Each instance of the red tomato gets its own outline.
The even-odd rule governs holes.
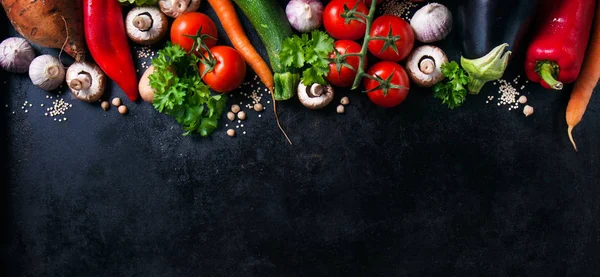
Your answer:
[[[240,86],[246,75],[246,63],[243,57],[239,53],[238,51],[231,47],[227,46],[216,46],[209,49],[215,59],[215,64],[213,69],[204,75],[203,80],[210,88],[219,93],[226,93],[232,91]],[[201,75],[204,72],[207,66],[202,61],[199,66],[199,71]],[[210,54],[205,52],[204,56],[208,59]]]
[[[391,15],[384,15],[375,19],[372,24],[372,28],[370,32],[371,37],[377,36],[388,37],[391,28],[392,36],[398,36],[399,38],[395,43],[397,50],[397,54],[392,47],[388,47],[382,51],[385,43],[383,40],[371,40],[368,45],[368,48],[371,53],[378,58],[384,60],[397,62],[402,60],[408,56],[412,50],[414,45],[414,33],[409,23],[399,17]]]
[[[332,0],[325,8],[323,14],[323,24],[327,32],[333,37],[337,39],[341,39],[356,40],[364,36],[366,29],[366,25],[358,20],[352,20],[347,24],[345,23],[345,19],[340,16],[344,11],[344,5],[349,9],[357,7],[356,11],[367,15],[369,10],[362,1],[356,0]]]
[[[328,83],[341,87],[350,87],[353,83],[356,76],[356,70],[358,69],[360,58],[356,56],[346,57],[346,61],[354,70],[344,66],[343,65],[338,73],[336,62],[330,62],[329,67],[330,71],[325,77]],[[361,49],[361,45],[354,41],[348,40],[339,40],[334,43],[334,47],[340,54],[353,53],[360,53]],[[334,52],[329,55],[330,60],[336,58],[336,53]],[[363,67],[366,66],[366,61],[363,65]]]
[[[400,104],[404,101],[408,94],[410,87],[409,77],[403,67],[396,63],[387,61],[381,61],[370,67],[367,73],[371,76],[385,80],[392,76],[390,83],[392,85],[401,86],[405,88],[389,88],[385,94],[384,89],[378,89],[368,92],[367,95],[374,104],[386,108],[394,107]],[[379,86],[379,82],[370,78],[365,78],[364,83],[364,88],[368,91]]]
[[[208,38],[203,41],[209,49],[210,48],[216,45],[218,37],[217,29],[215,23],[205,14],[197,12],[188,12],[190,13],[185,13],[176,18],[173,23],[171,28],[170,37],[172,42],[181,46],[186,51],[191,51],[194,43],[194,40],[186,36],[195,36],[201,28],[201,33],[212,37],[215,39]],[[195,52],[199,57],[199,52],[205,52],[203,51]]]

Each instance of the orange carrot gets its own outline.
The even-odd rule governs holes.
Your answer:
[[[574,127],[579,124],[585,112],[593,92],[600,78],[600,2],[596,6],[596,14],[592,32],[591,35],[586,54],[586,58],[579,76],[574,85],[566,111],[566,119],[568,127],[568,136],[573,145],[574,148],[577,152],[577,147],[573,139],[572,132]]]
[[[233,45],[245,59],[247,63],[254,71],[263,83],[271,90],[273,90],[274,84],[273,75],[268,65],[256,50],[246,35],[237,15],[231,0],[208,0],[213,9],[218,17]]]
[[[276,103],[273,92],[274,86],[274,82],[273,75],[268,65],[252,45],[245,33],[237,15],[231,0],[208,0],[220,21],[231,42],[235,49],[237,49],[264,84],[271,91],[271,95],[273,99],[273,108],[277,125],[290,144],[293,144],[280,124],[277,112]]]

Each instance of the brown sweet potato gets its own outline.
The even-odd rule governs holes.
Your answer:
[[[83,24],[83,14],[81,1],[75,0],[0,0],[9,19],[14,27],[24,38],[33,43],[43,47],[56,48],[64,48],[64,51],[79,61],[83,59],[85,54]]]

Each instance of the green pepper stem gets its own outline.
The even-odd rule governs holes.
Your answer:
[[[537,72],[540,76],[552,89],[557,90],[562,90],[563,86],[564,86],[562,82],[558,81],[554,76],[557,76],[559,67],[555,62],[551,61],[545,61],[541,62],[538,62],[536,68],[538,68]]]

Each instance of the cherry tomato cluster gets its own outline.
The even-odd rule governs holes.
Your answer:
[[[410,88],[409,78],[403,67],[397,63],[407,58],[414,46],[414,34],[410,24],[400,17],[389,15],[383,15],[373,20],[369,34],[370,38],[367,47],[368,51],[380,61],[371,66],[366,72],[366,76],[363,85],[371,101],[377,105],[388,108],[401,104],[407,96]],[[333,60],[330,66],[330,71],[326,78],[329,83],[341,87],[351,87],[356,77],[360,59],[362,47],[355,41],[363,38],[366,32],[366,20],[364,16],[370,12],[365,2],[370,6],[372,0],[333,0],[325,7],[323,14],[323,25],[328,33],[337,40],[334,44],[335,51],[329,56]],[[356,19],[348,20],[341,15],[347,10],[356,13]],[[345,54],[351,56],[345,56],[345,61],[341,67],[341,62],[334,59]],[[389,82],[383,85],[381,81]]]
[[[202,59],[199,65],[199,71],[202,76],[202,80],[213,90],[220,93],[228,93],[239,87],[243,81],[246,75],[246,63],[243,57],[234,48],[227,46],[217,46],[218,34],[215,23],[205,14],[198,12],[190,12],[177,17],[174,21],[171,28],[170,36],[172,43],[180,45],[185,50],[193,53]]]

